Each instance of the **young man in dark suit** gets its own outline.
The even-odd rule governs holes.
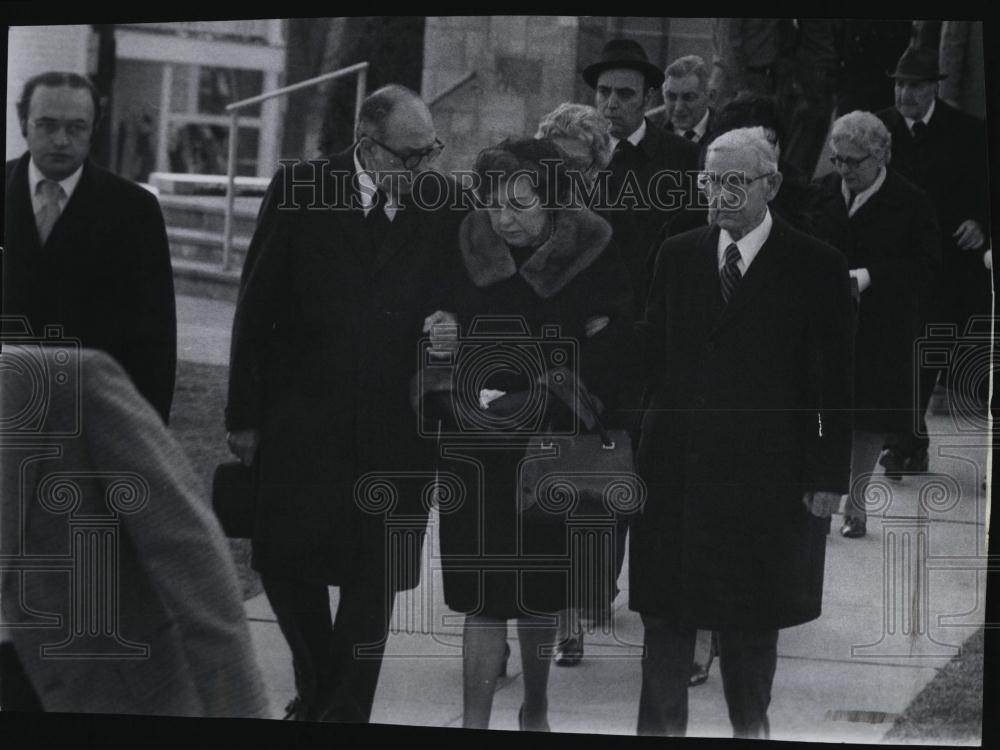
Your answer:
[[[936,211],[940,234],[941,274],[921,290],[921,328],[930,323],[954,324],[958,336],[962,336],[971,317],[990,315],[990,275],[982,260],[987,247],[990,221],[985,122],[952,107],[938,97],[939,82],[946,77],[939,72],[937,49],[910,48],[901,56],[892,77],[895,82],[895,107],[878,113],[892,135],[892,167],[928,195]],[[926,471],[929,465],[927,429],[923,418],[939,376],[946,382],[948,368],[921,368],[914,406],[920,430],[906,430],[882,459],[888,477],[898,479],[905,473]],[[984,393],[960,393],[960,400],[967,404],[986,398]],[[949,387],[960,388],[962,384],[948,382]]]
[[[176,361],[176,317],[172,272],[165,226],[156,198],[144,189],[96,165],[88,157],[100,116],[98,93],[87,79],[74,73],[47,72],[28,80],[16,108],[29,151],[6,165],[3,314],[24,316],[35,335],[42,337],[46,326],[60,325],[64,336],[79,338],[83,346],[104,350],[121,364],[144,396],[167,423],[173,396]]]
[[[613,211],[609,214],[617,243],[622,248],[639,301],[644,300],[652,269],[653,241],[664,231],[674,234],[704,223],[704,213],[693,210],[689,199],[693,197],[693,174],[697,167],[698,146],[682,136],[667,132],[644,117],[664,79],[663,71],[650,63],[643,48],[633,40],[616,38],[606,44],[598,60],[583,70],[583,78],[595,91],[594,105],[611,123],[612,156],[606,196]]]
[[[812,620],[820,616],[826,538],[831,516],[849,485],[851,436],[852,318],[847,265],[838,251],[798,231],[768,209],[782,182],[773,148],[760,127],[730,131],[709,144],[702,181],[710,202],[711,225],[668,239],[660,249],[644,322],[638,325],[651,395],[643,423],[637,467],[648,488],[647,501],[631,524],[630,607],[643,615],[645,642],[638,733],[684,735],[687,724],[687,691],[697,629],[717,631],[724,691],[735,737],[768,737],[767,712],[776,665],[778,630]]]
[[[257,464],[259,477],[252,561],[291,650],[298,696],[288,708],[288,719],[360,722],[369,721],[396,592],[417,586],[428,510],[418,492],[400,491],[398,503],[380,504],[356,483],[366,476],[391,482],[395,476],[428,470],[433,464],[432,443],[420,438],[417,418],[409,404],[410,380],[420,364],[416,353],[427,316],[446,308],[447,280],[458,266],[457,229],[461,215],[448,199],[449,184],[429,169],[442,149],[427,105],[411,90],[392,84],[369,95],[360,109],[355,145],[325,160],[283,166],[272,181],[250,246],[234,321],[226,425],[231,449],[246,465]],[[340,587],[336,621],[331,620],[328,586]],[[438,187],[417,182],[425,172]]]

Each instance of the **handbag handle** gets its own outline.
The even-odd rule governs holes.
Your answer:
[[[585,387],[577,388],[577,396],[583,405],[589,410],[594,422],[594,426],[601,439],[602,449],[611,451],[616,449],[616,443],[611,437],[591,397],[589,392]],[[546,448],[553,447],[551,442],[546,443],[544,439],[541,442],[541,447]],[[547,431],[551,433],[551,418],[546,426]]]

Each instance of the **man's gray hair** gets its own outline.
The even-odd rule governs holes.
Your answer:
[[[665,76],[677,79],[686,77],[693,74],[697,76],[699,89],[706,90],[709,71],[703,58],[693,54],[680,57],[672,62],[665,70]]]
[[[389,84],[377,90],[364,99],[360,108],[355,135],[358,139],[363,133],[382,141],[386,137],[385,126],[386,121],[398,103],[407,99],[422,101],[419,94],[405,86],[398,84]]]
[[[596,167],[604,169],[611,160],[610,134],[611,124],[594,106],[565,102],[541,119],[535,138],[557,138],[562,137],[575,139],[587,144]]]
[[[888,163],[891,153],[891,133],[879,117],[869,112],[856,110],[840,117],[833,124],[830,137],[830,143],[847,142],[865,151],[878,160]]]
[[[768,139],[764,128],[759,126],[731,130],[721,135],[709,144],[707,151],[745,151],[751,153],[755,156],[761,174],[778,173],[778,160],[775,148]]]

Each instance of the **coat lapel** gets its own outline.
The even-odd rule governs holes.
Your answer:
[[[38,232],[28,186],[28,170],[29,154],[25,153],[15,164],[6,181],[6,222],[5,239],[6,251],[20,256],[28,263],[38,263],[40,248]]]

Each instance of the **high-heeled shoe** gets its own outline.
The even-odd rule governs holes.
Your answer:
[[[570,637],[556,645],[553,655],[554,663],[558,666],[574,666],[579,664],[582,660],[584,652],[583,637],[582,631],[576,636]]]
[[[520,731],[530,731],[551,732],[550,727],[546,719],[543,729],[536,729],[530,730],[526,729],[524,721],[524,705],[522,704],[519,709],[518,718],[519,727]]]

